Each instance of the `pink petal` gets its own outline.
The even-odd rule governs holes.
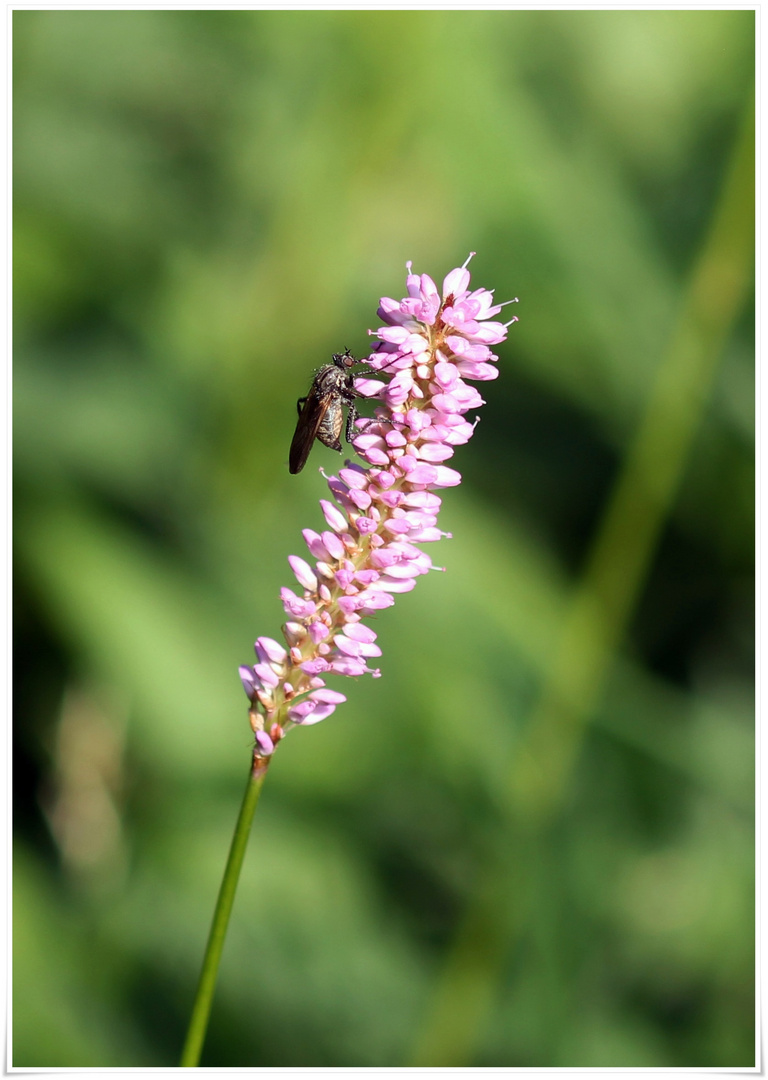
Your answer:
[[[361,642],[367,643],[371,643],[375,641],[377,636],[373,630],[361,623],[356,623],[346,626],[346,633],[349,637]]]
[[[254,666],[254,671],[265,687],[273,688],[279,685],[281,680],[269,664],[263,663],[259,663]]]
[[[262,687],[252,668],[242,664],[239,668],[239,672],[242,684],[246,694],[250,700],[254,699],[257,690]]]
[[[273,663],[282,665],[288,656],[285,648],[277,642],[270,638],[262,636],[257,639],[254,647],[257,655],[261,659],[266,659]]]
[[[349,524],[347,520],[338,508],[333,504],[326,500],[320,499],[320,505],[328,525],[337,533],[344,533],[348,528]]]
[[[461,482],[461,474],[455,470],[445,466],[436,466],[437,477],[434,483],[440,487],[450,487],[459,485]]]
[[[299,583],[309,590],[317,590],[318,582],[315,574],[311,568],[304,560],[297,556],[292,555],[288,557],[288,561]]]
[[[339,477],[349,488],[361,490],[366,488],[369,481],[368,472],[357,467],[349,467],[339,470]]]
[[[273,741],[267,733],[263,731],[257,731],[255,734],[256,743],[261,754],[265,756],[271,755],[275,749]]]
[[[450,445],[439,443],[425,443],[419,450],[419,455],[423,460],[431,462],[441,462],[448,459],[453,456],[454,451]]]
[[[309,696],[309,699],[328,704],[339,704],[345,702],[348,698],[342,693],[328,688],[324,688],[313,691]]]
[[[443,296],[446,297],[451,294],[456,296],[466,291],[468,285],[470,280],[470,272],[464,267],[459,267],[449,272],[445,278],[443,284]]]
[[[330,557],[337,560],[343,558],[346,552],[345,546],[336,533],[327,531],[322,532],[322,541]]]

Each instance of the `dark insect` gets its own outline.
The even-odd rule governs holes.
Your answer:
[[[333,354],[333,362],[320,368],[316,373],[307,396],[298,400],[297,405],[299,417],[289,452],[289,470],[291,474],[299,473],[306,463],[313,444],[316,438],[325,445],[340,452],[342,448],[340,437],[343,421],[343,405],[347,406],[348,411],[345,432],[347,442],[351,442],[355,422],[359,415],[355,406],[355,399],[360,396],[354,389],[354,379],[358,374],[375,373],[369,367],[353,375],[350,369],[360,362],[346,349],[343,354]]]

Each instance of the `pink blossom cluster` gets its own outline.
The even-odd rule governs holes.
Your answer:
[[[431,557],[415,545],[448,536],[436,526],[441,500],[434,490],[459,485],[461,474],[446,465],[456,446],[468,442],[475,428],[465,415],[484,403],[478,391],[463,380],[492,380],[498,375],[492,346],[505,340],[509,323],[492,321],[504,305],[495,304],[491,290],[470,290],[467,263],[446,275],[441,294],[430,276],[413,274],[408,263],[407,297],[400,301],[382,298],[377,314],[386,325],[372,332],[379,340],[366,364],[390,377],[386,383],[360,376],[355,382],[357,393],[380,401],[374,419],[361,419],[352,445],[368,467],[350,462],[327,482],[334,501],[320,500],[327,528],[322,532],[306,529],[303,534],[313,565],[296,555],[288,558],[300,590],[282,589],[281,596],[289,621],[282,627],[286,645],[262,636],[255,642],[257,664],[239,668],[243,685],[251,702],[250,719],[256,737],[256,755],[267,759],[290,726],[315,724],[330,715],[346,696],[326,686],[326,675],[380,675],[368,662],[381,655],[375,633],[363,620],[394,603],[394,594],[411,591],[418,577],[433,568]]]

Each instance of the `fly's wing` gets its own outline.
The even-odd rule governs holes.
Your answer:
[[[318,392],[317,386],[312,385],[300,414],[292,441],[289,454],[289,473],[294,474],[299,473],[306,463],[313,444],[328,407],[330,399],[327,394]]]

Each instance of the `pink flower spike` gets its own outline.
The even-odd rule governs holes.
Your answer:
[[[240,667],[240,677],[250,704],[249,719],[256,738],[255,755],[266,761],[290,727],[318,724],[346,700],[345,695],[325,686],[324,675],[380,677],[379,669],[368,666],[368,658],[381,656],[376,634],[367,621],[415,587],[417,578],[437,568],[421,546],[449,536],[437,526],[441,500],[435,490],[459,485],[462,474],[444,464],[474,433],[477,418],[472,415],[484,401],[472,382],[491,381],[499,375],[492,347],[505,339],[509,325],[495,320],[505,305],[496,303],[491,289],[470,289],[469,257],[462,266],[450,270],[443,280],[441,293],[430,275],[414,273],[409,262],[404,299],[382,298],[377,311],[382,325],[370,333],[378,339],[366,362],[381,378],[351,375],[355,394],[375,400],[374,416],[356,419],[352,446],[358,457],[346,461],[336,477],[325,475],[330,498],[319,501],[327,529],[304,529],[303,537],[313,564],[296,555],[288,559],[300,589],[281,588],[280,596],[288,618],[282,629],[286,647],[266,636],[256,640],[256,665]]]

